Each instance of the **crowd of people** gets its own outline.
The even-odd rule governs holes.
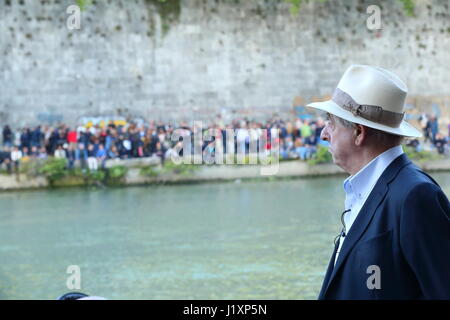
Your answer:
[[[107,159],[124,159],[148,157],[158,157],[162,162],[182,146],[182,139],[172,141],[172,133],[177,129],[181,129],[188,136],[193,137],[194,128],[186,123],[173,124],[151,121],[138,125],[133,122],[118,124],[111,120],[107,125],[94,124],[90,123],[76,127],[70,127],[65,124],[60,124],[54,127],[39,125],[33,128],[27,127],[15,131],[8,125],[3,126],[3,147],[0,153],[0,165],[11,173],[13,168],[18,169],[21,163],[37,159],[46,159],[50,157],[66,159],[68,170],[77,167],[94,171],[104,167]],[[219,116],[205,129],[214,129],[222,134],[217,137],[223,140],[223,144],[216,144],[212,147],[211,141],[203,141],[202,149],[204,153],[214,154],[218,145],[225,155],[231,148],[235,153],[240,150],[248,154],[251,144],[261,138],[261,134],[267,134],[264,147],[268,152],[271,148],[273,130],[277,130],[278,137],[274,143],[278,143],[280,159],[296,159],[306,160],[312,158],[320,144],[327,146],[327,141],[320,140],[320,134],[325,124],[322,118],[312,119],[302,119],[298,118],[288,121],[275,117],[263,123],[246,119],[237,119],[226,125]],[[438,130],[436,117],[429,117],[425,115],[420,119],[423,126],[425,142],[429,139],[439,153],[444,153],[450,139],[450,123],[449,128],[449,136],[444,137]],[[234,147],[226,144],[226,132],[231,129],[234,134],[232,142]],[[421,143],[417,140],[413,145],[416,149],[420,149]]]
[[[435,147],[439,154],[444,154],[450,139],[450,122],[447,127],[448,133],[447,137],[441,133],[440,134],[439,128],[438,119],[436,115],[422,114],[419,119],[422,128],[424,140],[425,143],[429,142],[431,144]],[[419,146],[419,152],[420,150],[420,144],[416,144]]]
[[[65,124],[61,124],[55,127],[37,125],[33,128],[26,127],[14,132],[7,124],[3,129],[3,149],[0,157],[0,161],[9,168],[12,166],[17,168],[21,162],[37,159],[46,159],[51,156],[58,158],[65,158],[69,169],[77,166],[94,170],[105,166],[105,161],[109,159],[124,159],[146,157],[158,157],[163,161],[174,151],[174,147],[182,141],[172,141],[172,134],[175,129],[182,129],[187,135],[192,137],[194,128],[184,122],[177,125],[160,123],[152,121],[139,126],[131,122],[124,125],[117,125],[112,120],[106,125],[81,125],[77,127],[70,127]],[[242,119],[234,120],[227,126],[218,116],[218,120],[202,130],[213,129],[221,133],[223,141],[221,152],[226,153],[231,147],[225,143],[227,130],[232,129],[234,134],[234,151],[242,150],[248,154],[252,140],[258,140],[266,128],[267,138],[266,149],[270,149],[272,129],[277,129],[279,138],[277,142],[280,147],[280,158],[299,158],[304,160],[312,157],[320,140],[319,135],[325,123],[320,119],[310,121],[298,119],[294,121],[283,121],[276,117],[264,123]],[[204,141],[202,147],[204,152],[214,153],[214,149],[210,151],[210,141]]]

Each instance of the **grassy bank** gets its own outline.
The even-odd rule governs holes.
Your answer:
[[[46,160],[27,161],[21,164],[18,171],[12,174],[3,171],[0,175],[0,190],[14,190],[44,188],[87,187],[119,187],[131,185],[198,183],[221,181],[248,180],[269,180],[304,177],[326,176],[346,173],[332,163],[331,155],[325,147],[320,147],[312,159],[305,161],[296,159],[280,160],[276,174],[269,176],[261,176],[260,169],[264,166],[249,164],[249,157],[245,158],[242,164],[236,164],[238,159],[234,159],[234,165],[211,165],[175,164],[170,161],[165,161],[163,165],[157,162],[141,162],[133,160],[125,160],[113,163],[105,168],[94,171],[79,168],[67,169],[67,159],[50,158]],[[404,147],[405,153],[419,166],[428,171],[450,170],[450,160],[434,152],[426,151],[417,152],[408,147]]]

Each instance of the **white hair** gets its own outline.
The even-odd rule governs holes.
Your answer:
[[[402,136],[396,135],[379,130],[365,126],[368,130],[368,135],[378,144],[384,146],[391,146],[400,145],[403,141],[404,137]],[[341,118],[331,114],[328,116],[333,119],[341,125],[346,128],[350,129],[355,128],[356,124],[347,120]]]

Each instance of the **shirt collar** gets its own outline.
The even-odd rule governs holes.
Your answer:
[[[344,189],[348,198],[364,199],[372,189],[375,184],[388,166],[399,156],[404,153],[401,145],[391,148],[379,155],[362,168],[355,174],[347,178],[344,182]]]

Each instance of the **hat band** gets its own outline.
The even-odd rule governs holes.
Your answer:
[[[394,128],[398,128],[403,120],[404,113],[399,113],[393,112],[386,110],[379,106],[365,105],[361,105],[354,101],[350,95],[343,91],[336,87],[332,97],[332,101],[339,105],[342,108],[346,110],[351,112],[354,116],[358,116],[367,120]]]

